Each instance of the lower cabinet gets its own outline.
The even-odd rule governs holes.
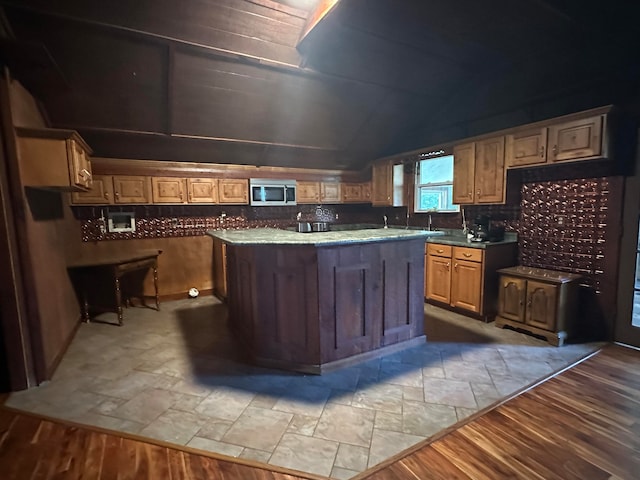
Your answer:
[[[566,338],[574,332],[577,312],[579,281],[583,278],[579,275],[551,270],[519,266],[500,270],[498,314],[495,325],[499,327],[509,326],[527,331],[536,335],[545,337],[549,343],[558,346],[562,346]]]
[[[484,245],[485,248],[480,248],[456,246],[434,243],[426,243],[426,254],[425,293],[426,299],[481,316],[487,320],[496,313],[497,287],[497,269],[516,264],[516,244]]]

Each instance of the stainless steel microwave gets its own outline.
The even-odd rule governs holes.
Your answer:
[[[262,179],[250,179],[250,204],[253,206],[269,206],[296,205],[296,180]]]

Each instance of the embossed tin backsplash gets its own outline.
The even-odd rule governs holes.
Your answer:
[[[599,293],[602,287],[602,276],[605,271],[607,232],[607,227],[609,220],[609,205],[610,181],[608,177],[582,179],[523,183],[522,188],[521,209],[518,229],[520,262],[522,265],[568,271],[585,275],[585,281]]]

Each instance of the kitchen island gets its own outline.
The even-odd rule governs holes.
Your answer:
[[[439,233],[395,228],[302,233],[268,228],[242,230],[220,230],[207,232],[212,236],[225,242],[227,246],[228,304],[229,324],[255,364],[317,374],[425,341],[423,320],[424,260],[425,237]]]

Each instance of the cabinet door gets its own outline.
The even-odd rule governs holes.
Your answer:
[[[547,143],[547,128],[543,127],[514,133],[506,136],[505,158],[506,168],[513,167],[542,164],[546,163],[547,157],[546,147]]]
[[[185,203],[185,198],[184,192],[185,188],[185,179],[172,177],[151,177],[152,187],[152,193],[153,203]]]
[[[451,305],[457,307],[477,313],[481,312],[482,286],[482,263],[476,262],[457,260],[453,260],[453,270],[451,280]]]
[[[346,203],[363,202],[363,187],[361,183],[343,183],[341,186],[342,201]]]
[[[249,204],[248,191],[248,181],[245,179],[219,179],[219,203],[224,204]]]
[[[320,194],[320,201],[323,203],[339,203],[341,200],[340,182],[322,182],[320,186],[321,189]]]
[[[392,201],[393,187],[393,166],[390,162],[374,163],[372,169],[372,178],[371,187],[372,191],[371,196],[372,204],[375,206],[380,206],[391,205]]]
[[[80,205],[85,204],[99,204],[106,205],[114,203],[113,177],[109,175],[94,175],[91,188],[85,192],[84,191],[72,192],[71,197],[71,203]]]
[[[555,162],[601,156],[602,152],[603,116],[597,116],[551,126],[549,129],[549,154],[551,161]]]
[[[550,331],[555,331],[556,321],[557,286],[531,280],[527,280],[527,300],[525,322],[530,325]]]
[[[427,255],[427,269],[426,298],[444,303],[449,304],[451,299],[451,258],[443,257],[432,255]]]
[[[305,182],[297,181],[296,200],[297,203],[316,203],[320,202],[320,182]]]
[[[503,275],[500,279],[498,306],[498,315],[507,319],[520,322],[525,322],[525,316],[526,282],[524,279]]]
[[[365,202],[370,203],[371,201],[371,184],[370,182],[366,182],[362,184],[363,186],[363,198]]]
[[[113,176],[114,196],[115,204],[138,204],[151,203],[151,182],[149,177],[143,176]]]
[[[92,178],[90,161],[86,152],[80,143],[72,139],[67,140],[67,144],[69,163],[69,167],[70,181],[71,185],[79,187],[90,188]]]
[[[505,203],[505,179],[504,156],[504,137],[501,136],[476,143],[475,180],[475,203]]]
[[[187,178],[187,187],[188,203],[218,203],[218,180],[211,178]]]
[[[454,169],[453,192],[452,196],[454,204],[469,204],[474,203],[475,156],[475,143],[459,145],[454,147]]]

